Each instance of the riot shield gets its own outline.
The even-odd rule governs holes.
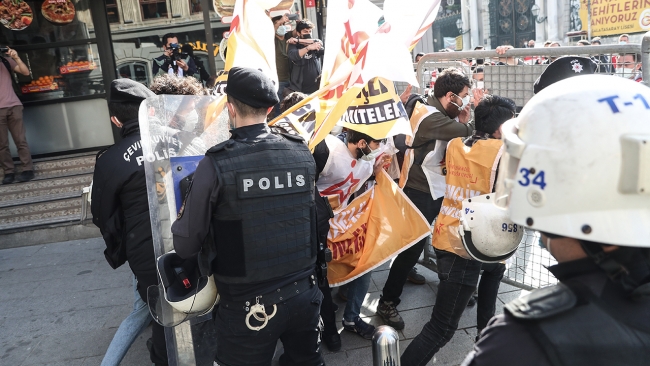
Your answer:
[[[176,219],[179,206],[182,199],[181,187],[184,179],[195,169],[198,162],[210,147],[229,138],[227,113],[223,109],[223,97],[211,96],[189,96],[161,95],[143,100],[139,112],[142,155],[137,163],[143,164],[145,169],[154,251],[157,258],[173,249],[171,226]],[[161,324],[175,327],[166,329],[166,334],[169,365],[213,365],[215,341],[212,327],[211,314],[180,313],[164,300],[164,289],[154,285],[149,294],[151,302],[150,307],[157,321]],[[172,159],[182,161],[182,170],[177,165],[175,174]]]

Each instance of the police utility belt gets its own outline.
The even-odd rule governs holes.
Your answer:
[[[275,316],[277,309],[276,304],[286,301],[308,290],[316,285],[315,275],[312,274],[307,277],[297,281],[290,283],[275,290],[246,301],[236,301],[221,299],[218,305],[228,309],[235,310],[241,309],[247,313],[245,320],[247,327],[252,330],[258,331],[262,329],[267,325],[269,320]],[[251,316],[263,324],[257,326],[251,325]],[[273,308],[271,313],[267,315],[266,307]]]

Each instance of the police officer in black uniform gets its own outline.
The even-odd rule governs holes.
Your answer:
[[[314,272],[317,252],[315,193],[315,164],[312,156],[302,139],[286,135],[272,134],[265,122],[266,117],[278,100],[271,80],[259,70],[235,67],[229,71],[226,103],[232,130],[230,139],[211,148],[199,163],[184,204],[172,229],[175,250],[180,256],[186,258],[198,253],[209,261],[221,299],[214,317],[217,334],[217,353],[215,361],[221,366],[270,365],[279,338],[284,343],[284,353],[279,361],[283,365],[324,365],[319,349],[319,311],[322,295],[318,288]]]
[[[508,121],[502,127],[506,151],[504,169],[499,171],[500,179],[496,194],[497,200],[509,196],[507,204],[511,221],[542,232],[540,242],[560,263],[549,268],[559,281],[558,285],[540,289],[507,304],[502,315],[493,318],[463,365],[467,366],[506,365],[544,366],[549,365],[648,365],[650,361],[650,197],[647,193],[648,178],[638,178],[647,168],[648,151],[645,147],[650,130],[650,110],[644,102],[650,100],[650,89],[632,81],[600,75],[589,75],[570,78],[549,86],[534,97],[515,120]]]
[[[147,288],[152,285],[158,285],[158,281],[153,244],[145,175],[142,154],[138,116],[140,102],[149,97],[155,97],[154,93],[141,84],[129,79],[117,79],[112,82],[108,104],[111,121],[120,129],[122,140],[105,150],[98,153],[94,172],[91,208],[94,223],[100,230],[107,247],[104,253],[109,264],[115,269],[127,261],[137,280],[137,290],[143,302],[147,303]],[[167,354],[163,327],[153,321],[152,339],[147,342],[151,359],[156,365],[167,365]]]

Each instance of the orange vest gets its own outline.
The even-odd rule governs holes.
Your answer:
[[[499,161],[504,149],[502,141],[497,139],[479,140],[471,147],[465,146],[461,138],[457,138],[450,141],[447,147],[446,160],[446,189],[441,209],[434,226],[432,244],[436,249],[451,252],[467,259],[471,259],[464,248],[458,232],[460,213],[464,199],[492,192],[496,175],[496,171]]]

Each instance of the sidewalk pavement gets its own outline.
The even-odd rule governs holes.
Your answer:
[[[97,238],[0,250],[0,278],[3,284],[0,294],[0,364],[18,366],[50,365],[55,366],[97,366],[122,320],[131,312],[133,293],[130,270],[126,264],[115,271],[110,268],[103,256],[104,244],[102,238]],[[437,291],[438,279],[436,274],[418,265],[419,272],[428,279],[425,285],[406,284],[399,309],[407,326],[400,332],[400,350],[404,350],[429,319]],[[466,309],[459,323],[459,329],[451,341],[436,354],[434,365],[459,365],[473,345],[476,334],[476,307]],[[351,333],[342,331],[343,349],[333,354],[322,346],[327,366],[353,365],[358,366],[372,365],[371,342]],[[385,264],[375,271],[362,308],[362,317],[374,325],[383,324],[375,312],[381,289],[387,278],[389,265]],[[128,366],[150,365],[146,342],[152,333],[148,327],[137,339],[121,364]],[[505,303],[527,292],[506,284],[501,284],[496,313],[501,313]],[[340,308],[337,314],[339,326],[345,304],[338,297],[334,288],[333,295]]]

